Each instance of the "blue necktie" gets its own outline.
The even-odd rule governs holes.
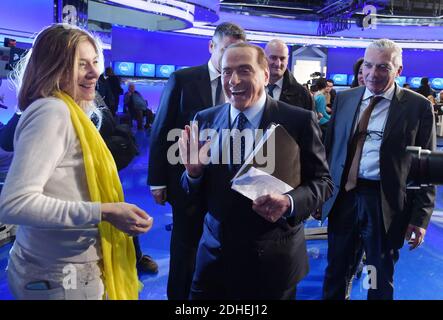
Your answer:
[[[273,99],[274,95],[273,97],[273,91],[277,85],[275,84],[268,84],[267,89],[268,87],[268,93]]]
[[[237,117],[237,124],[236,129],[239,131],[235,131],[232,136],[232,157],[233,163],[232,161],[232,166],[235,171],[239,170],[245,159],[245,138],[240,134],[246,127],[248,120],[244,113],[240,113]]]

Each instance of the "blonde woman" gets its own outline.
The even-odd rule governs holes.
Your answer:
[[[131,236],[146,232],[151,228],[153,220],[146,212],[134,205],[125,203],[115,164],[109,151],[86,113],[95,96],[95,86],[100,73],[101,50],[97,42],[88,32],[73,26],[56,24],[41,31],[36,38],[32,48],[22,63],[16,83],[18,87],[18,106],[23,112],[16,129],[14,144],[15,154],[0,197],[0,219],[3,223],[19,225],[15,242],[11,250],[8,266],[8,283],[12,294],[18,299],[137,299],[139,286],[135,266],[135,254]]]

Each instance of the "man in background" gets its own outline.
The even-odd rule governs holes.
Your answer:
[[[121,81],[119,77],[114,74],[112,67],[107,67],[105,70],[106,79],[109,85],[113,95],[114,99],[113,105],[112,103],[113,108],[111,109],[110,110],[114,116],[118,110],[120,95],[124,94],[123,93],[123,90],[121,86]]]
[[[296,106],[303,108],[310,111],[314,111],[314,107],[312,98],[308,91],[300,84],[296,80],[287,67],[288,66],[289,52],[287,45],[282,41],[278,39],[273,39],[266,44],[265,53],[268,61],[270,73],[269,83],[267,87],[267,93],[273,98],[287,103]]]

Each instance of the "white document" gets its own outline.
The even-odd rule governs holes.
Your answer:
[[[232,189],[235,190],[250,199],[254,200],[261,196],[272,193],[284,194],[292,190],[293,188],[284,182],[265,172],[261,170],[254,167],[250,167],[250,169],[244,174],[240,176],[235,178],[232,183]]]

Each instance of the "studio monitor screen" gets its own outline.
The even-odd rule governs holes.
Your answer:
[[[173,65],[157,65],[156,68],[156,77],[161,78],[169,78],[169,77],[175,70],[175,66]]]
[[[134,76],[134,67],[135,69],[134,63],[130,62],[114,62],[114,73],[119,76]]]
[[[443,90],[443,78],[432,78],[430,79],[431,87],[434,89],[439,90]]]
[[[136,76],[139,77],[155,77],[155,64],[141,63],[136,63]]]
[[[407,83],[409,83],[411,87],[411,88],[415,89],[419,88],[421,83],[421,78],[423,77],[410,77],[407,79]]]
[[[331,74],[330,77],[333,80],[334,84],[334,85],[343,86],[347,86],[348,84],[348,75],[346,74]]]

